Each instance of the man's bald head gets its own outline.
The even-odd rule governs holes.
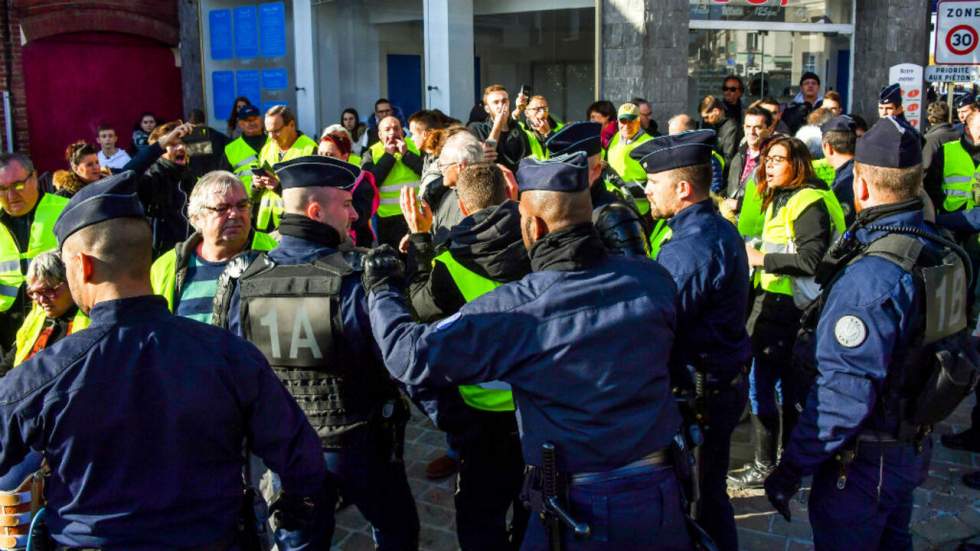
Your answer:
[[[149,287],[149,274],[152,261],[152,233],[147,220],[136,218],[116,218],[85,227],[70,235],[63,244],[62,251],[69,286],[75,301],[86,313],[94,306],[96,294],[92,291],[98,287],[111,287],[116,290]]]
[[[403,133],[401,124],[398,118],[394,116],[387,116],[380,121],[378,127],[378,134],[380,141],[386,144],[403,138]]]
[[[675,134],[686,131],[695,130],[696,126],[695,122],[688,114],[678,114],[668,120],[668,134],[672,135]]]
[[[520,208],[522,223],[522,233],[525,245],[529,249],[537,241],[549,233],[582,223],[591,223],[592,205],[590,191],[588,189],[577,192],[564,192],[533,190],[522,192],[520,198]]]

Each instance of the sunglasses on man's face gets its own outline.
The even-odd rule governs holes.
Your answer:
[[[721,89],[725,92],[736,92],[740,90],[738,87],[724,87]]]

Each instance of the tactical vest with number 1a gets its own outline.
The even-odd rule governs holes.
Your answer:
[[[325,447],[344,447],[346,434],[353,429],[367,425],[379,411],[383,402],[398,394],[381,363],[371,354],[352,349],[344,337],[341,310],[341,291],[343,278],[354,271],[341,252],[336,252],[319,258],[310,263],[295,265],[279,265],[262,253],[245,271],[240,278],[240,322],[245,338],[258,347],[305,414]]]

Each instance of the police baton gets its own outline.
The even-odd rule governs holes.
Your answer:
[[[561,551],[561,525],[565,524],[572,529],[576,538],[585,539],[590,535],[591,530],[588,524],[576,522],[567,511],[561,505],[558,494],[559,487],[556,452],[554,445],[546,442],[542,446],[542,458],[543,492],[544,496],[542,517],[549,535],[549,546],[552,551]]]

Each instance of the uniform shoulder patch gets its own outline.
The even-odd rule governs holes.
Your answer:
[[[838,319],[835,325],[834,330],[835,338],[840,345],[847,348],[854,348],[860,346],[866,339],[868,335],[868,330],[866,324],[858,317],[851,315],[845,315]]]

